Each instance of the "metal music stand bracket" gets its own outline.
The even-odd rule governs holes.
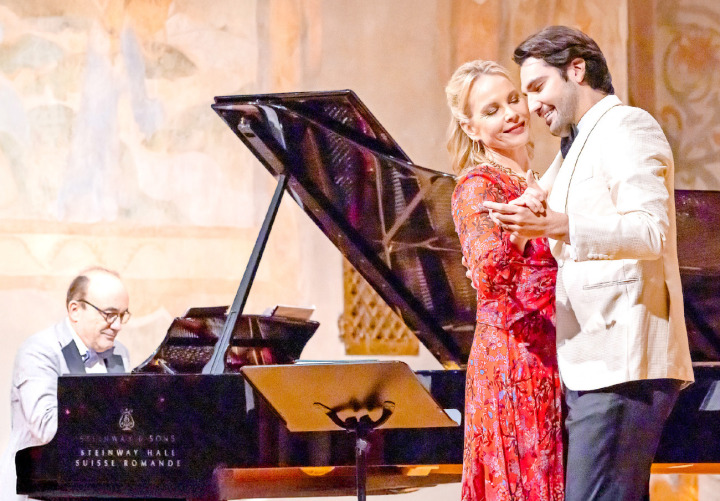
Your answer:
[[[381,362],[299,363],[292,365],[246,366],[240,369],[253,388],[265,398],[291,432],[313,432],[345,430],[355,435],[357,497],[359,501],[365,501],[366,480],[369,446],[368,437],[375,429],[447,427],[458,426],[436,402],[407,364],[397,361]]]

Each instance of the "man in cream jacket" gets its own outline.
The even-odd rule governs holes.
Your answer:
[[[57,397],[58,377],[67,374],[91,374],[124,373],[130,369],[128,350],[115,339],[125,322],[130,318],[128,293],[117,272],[94,266],[82,272],[72,281],[67,293],[67,317],[57,324],[29,337],[23,344],[16,355],[10,395],[12,429],[8,446],[0,462],[0,500],[5,501],[27,501],[27,496],[16,494],[15,454],[19,450],[48,443],[55,435],[58,427],[58,404]]]
[[[528,38],[515,50],[514,61],[520,65],[521,83],[531,111],[543,118],[553,134],[562,137],[561,151],[538,185],[529,177],[527,197],[546,198],[546,209],[533,211],[520,200],[510,204],[484,203],[499,225],[526,238],[548,237],[558,265],[556,292],[558,365],[566,389],[568,445],[566,501],[613,500],[639,500],[647,497],[650,468],[664,424],[682,386],[694,380],[685,324],[677,253],[674,196],[674,166],[670,147],[658,123],[646,111],[623,105],[614,93],[606,62],[596,43],[581,31],[554,25]]]

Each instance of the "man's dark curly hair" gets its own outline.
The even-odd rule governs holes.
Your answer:
[[[585,61],[585,81],[594,89],[609,94],[614,94],[611,76],[604,55],[594,40],[579,30],[564,26],[550,26],[529,37],[516,48],[513,55],[513,60],[520,66],[529,58],[543,59],[547,64],[559,69],[564,79],[568,80],[565,71],[574,59],[581,58]]]

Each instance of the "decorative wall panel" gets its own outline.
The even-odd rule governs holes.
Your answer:
[[[657,117],[667,134],[673,148],[676,166],[676,184],[678,188],[703,189],[720,189],[720,70],[720,4],[713,0],[659,0],[657,4],[655,50],[655,79],[657,103]]]

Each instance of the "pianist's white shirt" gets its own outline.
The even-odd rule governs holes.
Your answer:
[[[88,349],[81,339],[74,330],[70,328],[74,340],[85,366],[85,370],[87,374],[93,374],[108,373],[104,359],[98,357],[97,353],[92,350]],[[88,361],[85,361],[87,357]]]

